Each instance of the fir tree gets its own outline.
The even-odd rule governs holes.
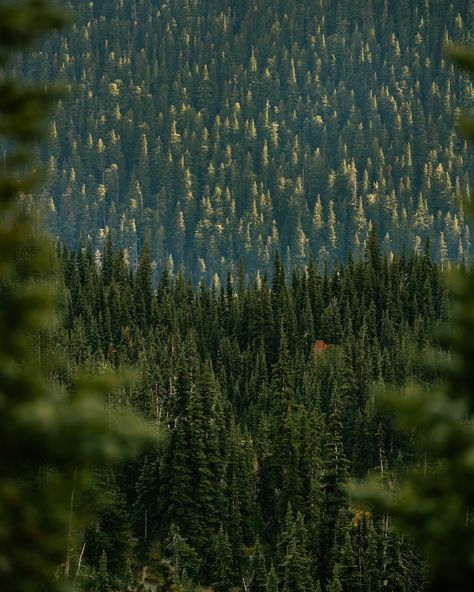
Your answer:
[[[95,578],[96,581],[94,589],[94,592],[110,592],[112,589],[112,583],[110,575],[108,571],[107,553],[103,551],[100,559],[99,568],[97,574]]]
[[[284,592],[290,592],[294,591],[301,592],[312,592],[313,588],[313,584],[310,573],[310,561],[307,552],[307,534],[302,515],[298,513],[292,528],[283,564],[284,572],[283,588]]]
[[[213,588],[218,592],[225,592],[232,586],[234,574],[232,568],[232,552],[227,533],[226,533],[221,525],[219,531],[214,539],[213,556],[213,571],[212,575],[213,579]]]
[[[250,590],[253,592],[266,592],[267,588],[267,582],[268,578],[265,564],[265,560],[259,538],[257,538],[253,555],[252,554],[250,569],[251,576],[250,577]]]

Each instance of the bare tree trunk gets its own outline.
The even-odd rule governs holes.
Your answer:
[[[64,574],[66,579],[69,578],[70,572],[72,552],[73,552],[72,540],[73,520],[73,513],[75,497],[77,478],[77,468],[75,468],[74,473],[73,481],[73,485],[71,493],[69,511],[68,528],[67,545],[67,549]]]
[[[78,561],[78,563],[76,571],[73,582],[72,590],[75,592],[77,579],[78,579],[79,574],[82,563],[82,561],[86,545],[84,541]]]
[[[145,510],[145,523],[144,538],[145,542],[147,541],[148,531],[148,513],[146,508]]]

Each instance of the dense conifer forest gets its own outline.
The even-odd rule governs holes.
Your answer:
[[[85,592],[468,592],[469,551],[439,559],[440,541],[473,541],[471,480],[473,451],[471,388],[474,268],[468,216],[474,158],[458,126],[462,113],[474,111],[474,87],[469,77],[460,73],[443,49],[453,43],[473,44],[474,6],[472,0],[68,0],[69,25],[30,46],[35,37],[63,20],[46,0],[0,0],[0,381],[0,444],[9,461],[0,470],[0,587],[8,592],[68,591]],[[48,102],[57,104],[42,140],[38,120]],[[351,490],[347,483],[368,478],[378,486]],[[36,189],[38,162],[45,169],[42,187]],[[37,209],[51,240],[38,231]],[[52,82],[62,83],[63,97],[51,93]],[[436,522],[445,508],[453,523]],[[457,61],[473,65],[461,49]],[[403,520],[416,526],[405,536]],[[466,497],[453,496],[453,485]]]
[[[402,385],[409,379],[429,384],[435,376],[409,355],[432,347],[432,330],[449,316],[449,298],[440,278],[441,266],[432,261],[427,243],[420,255],[413,251],[391,258],[383,254],[374,231],[369,238],[364,257],[331,271],[311,263],[306,270],[285,270],[277,254],[271,275],[250,279],[244,268],[222,285],[193,287],[190,280],[165,268],[154,291],[148,245],[142,250],[136,272],[131,272],[122,251],[115,251],[109,237],[103,258],[98,262],[91,243],[77,251],[58,249],[63,281],[64,327],[50,342],[61,349],[69,361],[65,382],[83,367],[93,374],[112,368],[136,367],[141,378],[133,387],[122,389],[112,405],[131,406],[166,434],[166,445],[119,471],[102,475],[106,502],[97,522],[88,530],[85,540],[87,565],[121,580],[128,557],[138,565],[146,564],[156,551],[171,561],[185,590],[193,590],[198,582],[223,592],[233,588],[260,591],[359,590],[382,590],[388,581],[391,590],[420,591],[423,580],[422,564],[410,546],[392,530],[389,516],[375,515],[349,503],[344,485],[349,476],[362,477],[371,471],[387,489],[395,489],[394,467],[415,461],[413,441],[397,434],[390,415],[376,408],[370,388],[374,382],[388,386]]]
[[[464,139],[454,131],[461,109],[472,110],[474,103],[473,83],[443,57],[442,45],[455,41],[471,42],[474,12],[471,1],[379,0],[168,0],[122,0],[115,2],[73,0],[66,3],[74,9],[73,25],[18,62],[17,73],[33,80],[59,79],[71,87],[72,95],[59,106],[50,127],[50,145],[41,152],[49,177],[41,198],[49,215],[49,228],[73,246],[90,236],[95,246],[103,248],[108,230],[112,230],[117,247],[126,248],[133,263],[147,236],[152,259],[162,266],[171,254],[176,268],[183,264],[198,278],[224,273],[242,259],[248,271],[269,267],[277,249],[288,269],[313,259],[346,258],[349,249],[360,255],[373,222],[387,251],[399,252],[404,243],[418,250],[429,235],[437,258],[457,260],[470,254],[470,237],[460,197],[470,191],[473,163]]]

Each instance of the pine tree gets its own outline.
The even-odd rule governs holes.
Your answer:
[[[292,528],[283,564],[284,570],[283,592],[312,592],[313,588],[313,584],[310,573],[310,562],[307,551],[307,534],[302,515],[299,512]]]
[[[96,581],[94,589],[94,592],[110,592],[112,589],[112,583],[110,575],[108,571],[108,566],[107,555],[105,551],[103,551],[100,559],[99,568],[95,579]]]
[[[266,592],[278,592],[278,579],[276,571],[273,565],[272,565],[269,571],[268,575],[266,588]]]
[[[173,413],[174,421],[170,431],[170,437],[164,464],[164,474],[162,486],[163,512],[169,524],[176,524],[186,539],[188,537],[191,521],[193,520],[192,509],[193,502],[191,498],[192,493],[192,458],[189,450],[187,408],[191,389],[194,388],[192,373],[197,372],[197,365],[195,358],[186,364],[184,359],[181,355],[176,368],[177,379],[173,390],[174,406]]]
[[[127,590],[135,586],[136,582],[133,572],[131,563],[130,558],[127,558],[124,570],[123,572],[122,583],[126,590]]]
[[[227,592],[232,585],[234,576],[232,568],[232,552],[227,533],[224,530],[222,524],[214,539],[213,556],[213,588],[218,592]]]
[[[96,489],[94,493],[96,516],[90,523],[86,532],[85,541],[85,559],[89,565],[97,565],[103,551],[107,554],[109,571],[119,574],[130,555],[132,547],[132,531],[126,501],[112,474],[96,476]]]
[[[339,578],[344,589],[348,592],[356,592],[362,589],[361,588],[360,575],[357,568],[355,559],[356,555],[351,536],[350,531],[346,528],[343,545],[340,552],[339,573]]]
[[[332,389],[330,404],[330,413],[327,423],[327,432],[325,436],[324,451],[324,475],[323,484],[325,496],[324,522],[326,545],[329,545],[327,552],[332,545],[334,539],[336,526],[340,512],[344,507],[346,496],[344,488],[348,475],[348,462],[344,453],[344,448],[342,436],[343,428],[341,421],[341,401],[338,387],[336,386]]]
[[[259,538],[257,538],[253,555],[252,555],[250,567],[250,588],[251,592],[266,592],[267,588],[267,582],[268,578],[265,564],[265,560]]]
[[[152,316],[152,305],[153,301],[152,282],[152,269],[149,254],[149,250],[146,242],[140,254],[135,282],[135,293],[134,297],[137,309],[136,313],[139,326],[144,330],[150,325]]]
[[[185,538],[181,536],[178,528],[172,523],[166,543],[166,550],[169,557],[180,582],[183,578],[183,574],[192,579],[196,578],[200,569],[201,561],[195,550],[189,545]]]
[[[343,592],[343,588],[340,577],[339,576],[339,567],[337,563],[334,567],[332,576],[328,584],[327,589],[326,587],[327,592]]]

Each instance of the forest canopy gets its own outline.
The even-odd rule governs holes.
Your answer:
[[[473,578],[472,380],[474,280],[469,227],[473,124],[465,115],[474,108],[472,82],[453,63],[473,69],[471,1],[307,0],[286,2],[261,0],[122,0],[112,3],[69,0],[66,14],[46,0],[0,1],[0,351],[0,587],[1,591],[159,592],[469,592]],[[348,489],[349,480],[367,483]]]
[[[373,223],[386,250],[399,253],[403,245],[420,250],[429,236],[435,258],[442,261],[459,260],[471,253],[470,229],[465,219],[461,196],[470,194],[473,160],[464,138],[456,132],[455,122],[461,112],[474,109],[472,81],[443,56],[442,47],[452,42],[471,43],[473,10],[470,0],[426,2],[419,0],[301,0],[297,1],[193,0],[96,2],[71,0],[75,23],[18,62],[15,72],[32,80],[59,79],[75,90],[71,99],[61,102],[49,129],[49,146],[40,151],[49,176],[41,196],[50,231],[75,247],[90,236],[94,246],[103,249],[109,229],[118,248],[126,248],[133,264],[147,236],[152,259],[162,268],[171,256],[177,270],[182,263],[198,279],[218,273],[221,278],[242,259],[249,273],[270,267],[277,249],[288,270],[313,260],[345,260],[349,250],[360,256]]]

